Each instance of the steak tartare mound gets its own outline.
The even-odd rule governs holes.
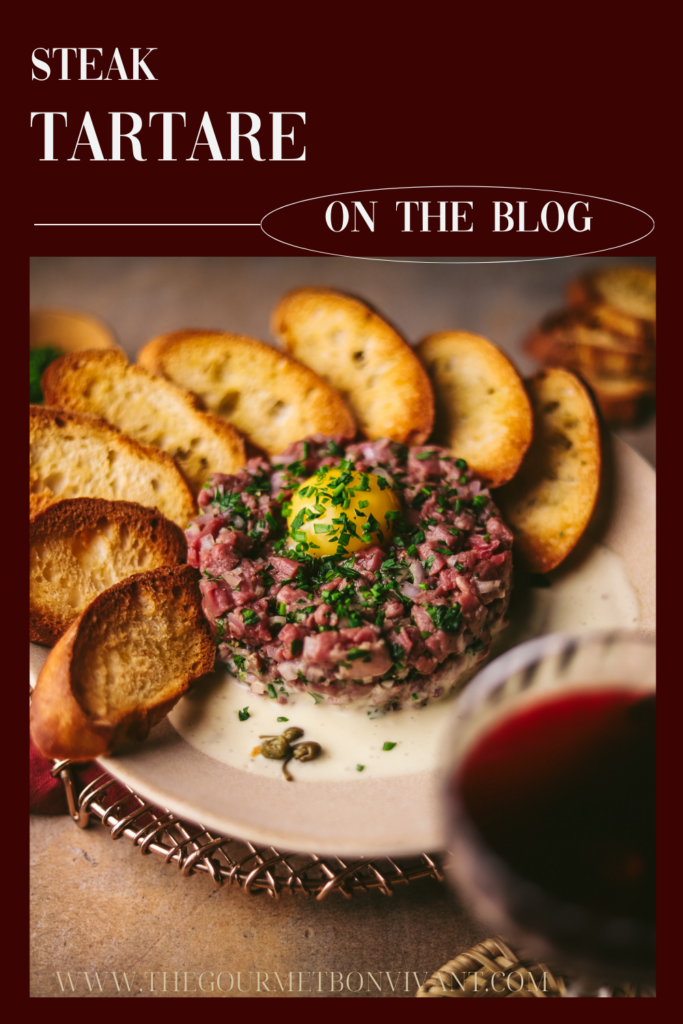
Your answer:
[[[306,690],[318,701],[380,709],[405,707],[442,697],[471,675],[477,664],[488,655],[492,638],[503,626],[510,594],[512,537],[487,490],[463,462],[437,446],[408,447],[385,439],[351,444],[342,439],[317,435],[290,445],[280,457],[252,459],[235,475],[214,474],[198,497],[201,513],[186,530],[189,563],[201,570],[202,607],[214,633],[219,659],[254,692],[286,704],[288,694]],[[381,520],[372,514],[373,504],[386,491]]]

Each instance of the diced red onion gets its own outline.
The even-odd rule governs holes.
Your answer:
[[[489,581],[477,580],[476,587],[479,593],[487,593],[500,587],[501,581],[499,580],[493,580]]]
[[[420,561],[416,560],[410,562],[410,568],[413,578],[414,583],[418,584],[424,581],[424,570]]]

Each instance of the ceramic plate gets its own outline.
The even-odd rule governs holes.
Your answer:
[[[292,763],[293,784],[283,780],[280,762],[248,757],[256,733],[278,731],[285,726],[274,726],[276,712],[296,724],[297,708],[270,705],[266,698],[240,691],[232,680],[210,677],[175,709],[171,718],[193,742],[182,738],[168,719],[155,728],[146,742],[99,761],[104,768],[152,802],[219,832],[286,850],[353,856],[406,855],[444,848],[440,799],[440,766],[451,728],[457,727],[457,698],[424,709],[390,714],[375,722],[359,722],[356,711],[340,715],[328,706],[305,708],[306,738],[317,739],[336,756],[307,764]],[[510,624],[495,644],[494,656],[531,637],[554,631],[620,627],[655,632],[655,472],[641,457],[614,436],[606,447],[602,492],[596,515],[580,544],[563,565],[550,574],[551,587],[515,586],[510,609]],[[46,657],[46,649],[31,645],[32,678]],[[254,721],[240,722],[230,703],[249,705]],[[213,709],[223,709],[220,727],[206,731]],[[226,746],[232,746],[231,764],[220,759]],[[384,737],[397,742],[390,752],[382,751]],[[204,736],[205,749],[197,749],[197,736]],[[361,773],[356,766],[361,758],[367,764]]]

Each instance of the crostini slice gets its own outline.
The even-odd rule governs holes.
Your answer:
[[[594,269],[571,281],[567,287],[567,301],[571,306],[594,302],[605,303],[625,314],[654,323],[656,319],[656,273],[653,268],[641,265],[628,265]]]
[[[32,517],[30,524],[30,641],[52,646],[98,594],[131,575],[166,565],[176,565],[186,561],[187,544],[182,530],[157,510],[133,502],[81,497],[56,502]]]
[[[394,328],[364,303],[353,297],[326,288],[300,288],[285,295],[272,313],[271,331],[291,355],[314,370],[340,392],[351,408],[360,430],[369,439],[385,438],[411,445],[421,445],[429,438],[434,423],[434,398],[427,373],[413,350]]]
[[[531,406],[521,379],[510,360],[490,341],[478,335],[462,331],[447,331],[429,335],[418,344],[417,353],[425,366],[432,382],[436,405],[435,427],[432,439],[456,456],[464,459],[473,470],[493,487],[501,486],[514,476],[531,442],[533,427]]]
[[[198,570],[186,565],[156,569],[129,577],[101,593],[73,623],[51,651],[39,675],[33,695],[31,707],[31,734],[43,757],[83,760],[110,754],[128,741],[145,739],[151,727],[160,721],[198,678],[214,669],[215,647],[207,621],[202,613]]]
[[[495,492],[495,500],[514,536],[517,555],[523,567],[534,573],[546,573],[561,563],[576,545],[589,522],[598,497],[601,468],[601,447],[599,422],[591,397],[579,378],[565,369],[551,368],[541,371],[525,382],[534,413],[534,436],[530,447],[515,478]]]
[[[103,420],[90,415],[44,406],[30,406],[30,511],[32,515],[61,499],[77,497],[94,497],[112,500],[121,499],[158,509],[169,519],[184,528],[196,512],[196,504],[188,483],[172,458],[157,448],[142,446]]]
[[[143,445],[157,447],[175,459],[196,495],[213,472],[232,473],[245,463],[244,441],[235,428],[223,420],[202,410],[196,396],[129,363],[125,355],[116,351],[88,351],[68,354],[50,364],[43,375],[42,384],[46,404],[100,417]]]
[[[290,444],[304,437],[319,433],[352,438],[356,432],[356,423],[349,408],[337,391],[313,371],[272,346],[245,336],[221,332],[185,330],[152,339],[138,354],[138,365],[196,394],[214,414],[237,427],[253,445],[271,455],[278,454]]]

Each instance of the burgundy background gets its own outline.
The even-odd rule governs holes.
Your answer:
[[[402,13],[395,5],[371,10],[357,2],[323,10],[322,5],[144,7],[137,2],[101,7],[75,2],[67,6],[13,8],[3,57],[4,227],[3,409],[6,439],[11,441],[26,400],[22,392],[23,349],[13,343],[25,330],[29,255],[293,255],[298,251],[265,237],[258,228],[106,228],[35,229],[34,221],[96,220],[258,221],[268,209],[324,193],[437,181],[544,188],[601,196],[641,208],[654,217],[657,229],[644,241],[618,250],[618,256],[659,256],[661,348],[659,394],[663,466],[669,446],[671,467],[680,430],[671,418],[680,403],[673,296],[678,293],[678,161],[676,157],[675,61],[668,54],[667,36],[677,38],[663,10],[643,9],[636,16],[579,3],[557,10],[548,6],[475,11],[421,6]],[[88,109],[97,121],[110,110],[135,110],[146,120],[150,110],[184,110],[193,126],[208,109],[218,130],[223,110],[306,110],[306,163],[134,163],[37,163],[43,127],[29,129],[30,110],[68,110],[72,124]],[[151,83],[30,82],[30,54],[35,46],[159,47],[150,62],[160,81]],[[15,643],[21,603],[8,585],[4,607],[6,614],[5,676],[10,708],[19,695],[24,702],[25,655]],[[677,601],[660,602],[662,665],[675,667],[667,620],[676,612]],[[6,581],[25,578],[22,544],[6,544]],[[22,446],[7,445],[7,493],[25,470]],[[8,729],[3,749],[10,765],[26,756],[22,730]],[[5,790],[6,809],[23,815],[25,797],[10,783]],[[6,905],[17,899],[17,921],[22,922],[24,897],[18,882],[7,893]],[[662,773],[664,789],[671,786],[676,773]],[[677,587],[675,573],[660,588]],[[10,870],[20,873],[23,862],[15,858]]]
[[[655,141],[640,145],[633,125],[650,136],[653,113],[641,75],[627,75],[622,63],[609,96],[601,102],[586,75],[595,71],[594,58],[604,67],[630,29],[619,21],[611,25],[609,52],[598,48],[594,10],[587,25],[569,18],[561,35],[578,31],[573,65],[558,57],[558,33],[547,32],[544,46],[511,41],[510,27],[494,20],[475,31],[461,12],[414,11],[410,18],[349,2],[322,21],[319,5],[299,4],[296,9],[188,8],[179,16],[121,3],[105,17],[83,4],[37,14],[11,55],[15,95],[22,97],[8,116],[15,123],[21,203],[9,202],[22,242],[33,255],[137,254],[292,255],[297,251],[264,236],[258,228],[31,228],[34,222],[256,222],[279,206],[320,195],[362,189],[447,183],[549,189],[604,197],[644,209],[658,221],[662,165],[657,170],[658,187],[652,188]],[[256,111],[268,128],[268,111],[307,111],[307,125],[296,124],[295,139],[307,147],[306,162],[282,163],[187,161],[203,113],[208,110],[226,156],[229,110]],[[47,82],[30,81],[32,49],[62,45],[103,47],[103,68],[117,45],[126,59],[131,46],[157,46],[148,62],[158,81],[60,82],[55,71]],[[109,155],[109,110],[136,111],[141,117],[144,162],[68,162],[84,111],[91,111],[105,153]],[[66,134],[71,144],[56,146],[60,161],[41,164],[42,122],[29,129],[30,110],[66,110],[70,116],[68,129],[57,119],[57,139]],[[177,163],[160,163],[161,119],[147,128],[149,111],[186,111],[188,127],[177,135]],[[657,240],[655,234],[618,254],[652,255]],[[647,49],[653,29],[642,21],[638,27],[640,53]],[[514,243],[533,245],[539,235],[515,236]],[[494,257],[510,242],[509,236],[499,236]]]

